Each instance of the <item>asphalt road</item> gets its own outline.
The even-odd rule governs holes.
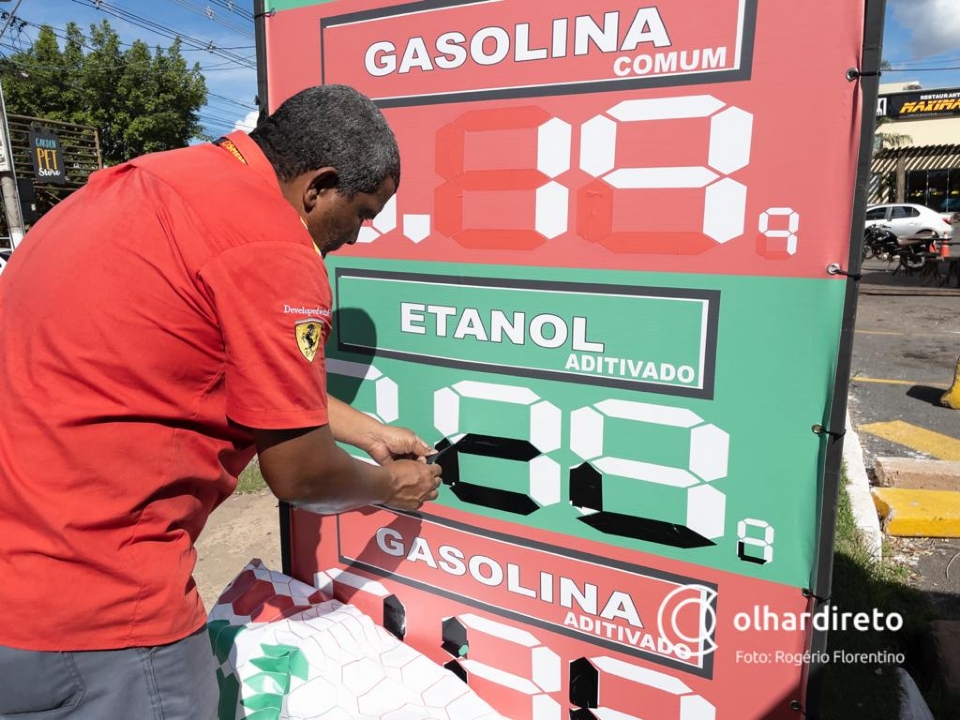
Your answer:
[[[960,440],[960,412],[940,406],[939,398],[951,383],[960,353],[960,289],[930,289],[920,286],[918,277],[889,276],[883,263],[873,261],[866,264],[859,299],[848,402],[854,426],[898,420]],[[928,453],[864,433],[861,437],[865,450],[867,468],[871,467],[875,456],[929,457]],[[925,294],[905,294],[918,291]]]
[[[848,400],[851,418],[863,444],[865,464],[870,472],[877,457],[931,458],[930,449],[892,442],[863,430],[864,426],[899,421],[922,431],[926,429],[960,442],[960,412],[939,405],[939,398],[952,382],[960,351],[960,288],[934,289],[922,286],[920,278],[889,274],[884,263],[869,261],[865,266],[859,297]],[[960,539],[918,538],[888,538],[888,549],[896,560],[911,568],[911,583],[924,590],[944,618],[960,620]]]

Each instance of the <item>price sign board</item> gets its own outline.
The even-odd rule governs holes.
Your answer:
[[[501,713],[516,720],[566,718],[793,718],[806,701],[812,589],[831,558],[823,549],[839,460],[812,426],[828,426],[845,400],[836,394],[851,300],[848,281],[825,268],[849,263],[865,93],[857,77],[870,9],[864,2],[762,5],[755,0],[662,0],[656,3],[495,0],[344,0],[324,3],[274,0],[261,20],[269,109],[307,85],[344,82],[377,100],[397,135],[404,165],[400,190],[354,245],[326,258],[338,309],[336,327],[327,348],[330,391],[381,420],[413,428],[442,451],[443,483],[439,500],[415,515],[372,509],[330,517],[290,510],[283,539],[288,571],[303,580],[337,586],[344,598],[367,603],[398,636],[459,674]],[[828,27],[830,41],[808,44]]]

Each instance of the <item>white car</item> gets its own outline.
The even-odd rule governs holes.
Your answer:
[[[953,238],[953,226],[944,220],[940,214],[931,209],[921,205],[902,203],[873,205],[867,208],[865,227],[880,224],[887,226],[897,237],[900,245],[912,244],[921,241],[937,239],[945,239],[949,240]]]
[[[953,225],[960,225],[960,197],[946,197],[941,200],[938,210],[944,221]]]

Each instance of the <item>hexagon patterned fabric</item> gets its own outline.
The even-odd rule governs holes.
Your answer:
[[[252,560],[226,588],[207,618],[212,647],[219,663],[218,675],[221,691],[220,720],[498,720],[499,716],[458,677],[401,641],[404,612],[376,591],[379,583],[368,581],[369,589],[356,577],[333,576],[321,590],[264,567],[260,560]],[[338,587],[349,588],[351,596],[380,606],[387,617],[378,619],[396,634],[377,624],[353,604],[344,604],[331,597]]]

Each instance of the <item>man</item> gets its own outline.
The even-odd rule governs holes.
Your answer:
[[[431,449],[410,430],[387,427],[327,395],[322,345],[331,328],[331,293],[322,256],[356,240],[362,221],[373,218],[396,191],[401,169],[395,138],[372,101],[343,85],[307,89],[287,101],[248,136],[237,131],[215,143],[146,156],[92,175],[89,184],[53,209],[31,231],[0,279],[0,609],[0,717],[83,720],[215,718],[218,694],[202,604],[192,578],[195,541],[211,511],[231,493],[241,470],[257,452],[263,477],[277,498],[338,512],[376,503],[410,511],[437,497],[440,468],[422,462]],[[355,461],[334,443],[344,441],[366,450],[379,465]]]

